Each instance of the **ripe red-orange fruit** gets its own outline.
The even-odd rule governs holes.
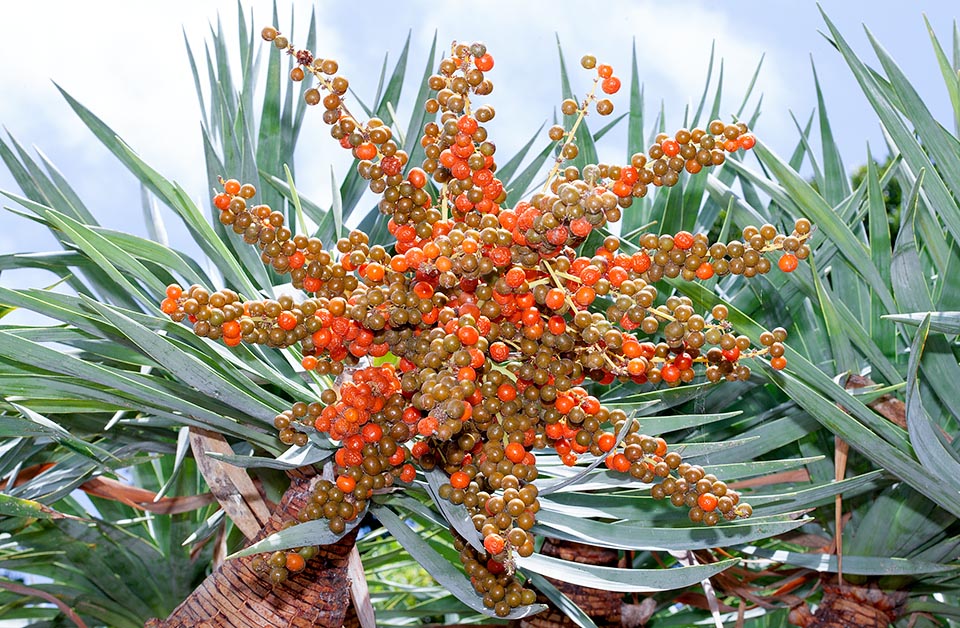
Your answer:
[[[503,537],[498,534],[494,534],[487,536],[484,540],[484,547],[489,554],[494,555],[501,553],[504,549],[505,543]]]
[[[353,491],[356,486],[356,482],[352,476],[342,475],[337,478],[336,484],[339,489],[344,493],[349,493]]]
[[[564,306],[565,298],[565,291],[559,288],[553,288],[548,291],[545,299],[545,303],[550,309],[557,310]]]
[[[277,319],[277,324],[283,329],[287,331],[293,330],[297,325],[297,319],[295,315],[290,312],[285,311],[280,313]]]
[[[715,510],[718,504],[718,498],[711,493],[704,493],[698,496],[697,504],[703,511],[707,512]]]
[[[616,438],[613,434],[608,432],[603,432],[605,433],[600,434],[597,440],[598,445],[602,451],[607,452],[612,450],[616,442]]]
[[[505,447],[505,455],[507,459],[516,464],[521,463],[526,453],[526,451],[521,443],[511,442]]]
[[[786,253],[779,259],[778,265],[781,271],[786,272],[793,272],[798,266],[798,258],[794,255],[790,253]]]
[[[457,471],[450,475],[450,485],[455,489],[464,489],[469,485],[470,479],[469,475],[462,471]]]

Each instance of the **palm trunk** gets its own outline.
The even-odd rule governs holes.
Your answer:
[[[319,553],[302,572],[292,575],[283,585],[275,587],[251,568],[252,556],[227,561],[219,567],[165,620],[149,620],[146,628],[229,627],[244,628],[317,626],[341,628],[350,605],[350,583],[347,572],[348,557],[355,541],[355,531],[333,545],[320,547]],[[314,478],[295,478],[267,523],[257,536],[257,541],[281,529],[282,523],[293,519],[304,506]]]
[[[589,615],[599,627],[621,625],[622,593],[595,589],[572,584],[548,578],[554,585]],[[545,555],[586,564],[609,566],[616,566],[618,562],[618,551],[572,542],[546,538],[540,551]],[[577,626],[561,612],[551,606],[548,611],[521,620],[520,624],[522,628],[566,628]],[[541,595],[539,601],[549,605],[548,600]]]
[[[846,628],[852,626],[867,628],[886,628],[900,617],[909,594],[902,590],[884,591],[875,582],[864,585],[856,585],[845,582],[839,585],[823,582],[823,596],[815,614],[805,606],[795,608],[790,615],[790,623],[807,628]]]

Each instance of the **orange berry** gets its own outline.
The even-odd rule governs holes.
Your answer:
[[[781,370],[786,367],[787,362],[786,358],[782,356],[778,356],[770,360],[770,366],[776,370]]]
[[[231,195],[235,195],[239,193],[241,185],[236,179],[231,179],[224,182],[224,189],[225,193]]]
[[[172,284],[166,287],[166,296],[171,299],[179,299],[182,295],[182,289],[178,284]]]
[[[426,174],[421,168],[412,168],[407,176],[407,179],[414,188],[420,189],[425,186],[427,181]]]
[[[428,416],[419,420],[417,424],[418,433],[422,436],[427,437],[433,435],[436,431],[438,426],[438,422],[436,418],[432,416]]]
[[[460,341],[465,345],[475,345],[479,339],[479,332],[474,327],[466,326],[467,327],[462,327],[458,330],[457,335]]]
[[[782,272],[793,272],[798,266],[798,258],[794,255],[790,253],[786,253],[779,259],[778,266]]]
[[[559,288],[553,288],[548,291],[545,299],[545,303],[550,309],[557,310],[564,306],[566,292]]]
[[[494,555],[500,554],[504,550],[505,544],[503,537],[498,534],[494,534],[487,536],[484,540],[484,547],[489,554]]]
[[[582,286],[576,291],[575,298],[576,303],[582,306],[590,305],[594,300],[596,296],[596,292],[588,286]]]
[[[607,64],[599,64],[597,67],[597,72],[600,77],[606,79],[612,77],[613,70],[611,66]]]
[[[339,489],[345,493],[349,493],[353,491],[356,486],[356,482],[353,477],[346,475],[340,475],[337,479],[336,484]]]
[[[504,402],[508,402],[517,398],[517,390],[513,384],[509,383],[502,383],[497,390],[497,395],[500,400]]]
[[[690,249],[694,243],[694,238],[688,231],[679,231],[674,237],[674,247],[683,250]]]
[[[291,331],[297,326],[298,322],[295,315],[288,311],[282,311],[277,318],[277,324],[286,331]]]
[[[679,143],[672,139],[666,139],[662,141],[660,146],[664,154],[668,157],[675,157],[678,153],[679,155],[680,147]]]
[[[555,402],[555,409],[562,414],[566,414],[570,412],[576,403],[571,396],[567,395],[562,396],[558,396]]]
[[[526,451],[521,443],[511,442],[505,447],[505,455],[507,459],[516,464],[521,463],[526,453]]]
[[[302,367],[306,370],[313,370],[317,367],[318,361],[316,357],[312,356],[304,356],[301,362]]]
[[[642,353],[641,347],[639,342],[633,339],[627,339],[622,342],[621,349],[624,356],[630,358],[639,357]]]
[[[495,361],[502,362],[508,359],[509,355],[509,347],[502,342],[498,341],[490,345],[489,350],[490,357]]]
[[[469,485],[470,479],[469,475],[462,471],[457,471],[450,475],[450,485],[455,489],[464,489]]]
[[[754,135],[749,133],[738,136],[738,142],[741,149],[748,150],[754,147],[756,143],[756,139]]]
[[[304,570],[306,562],[302,555],[296,552],[288,552],[286,555],[286,568],[291,572],[298,572]]]
[[[616,437],[611,433],[607,432],[603,432],[598,436],[597,441],[598,445],[602,451],[607,452],[611,451],[614,446],[616,441]]]
[[[562,316],[554,315],[548,321],[548,328],[551,333],[555,335],[560,335],[566,331],[566,323]]]
[[[400,479],[402,482],[409,483],[414,480],[416,475],[416,471],[413,465],[408,463],[402,467],[400,475]]]
[[[698,496],[697,503],[698,505],[703,511],[708,512],[715,510],[718,504],[718,498],[711,493],[704,493]]]
[[[239,323],[235,320],[231,320],[224,323],[222,327],[222,332],[224,337],[239,337],[241,334],[241,327]]]
[[[179,305],[176,299],[169,298],[165,298],[161,303],[160,307],[162,312],[166,314],[171,314],[175,313],[179,309]]]
[[[602,82],[601,87],[604,92],[608,94],[614,94],[618,92],[621,86],[621,82],[619,78],[612,76],[608,77]]]
[[[663,380],[668,383],[672,383],[678,381],[680,377],[680,370],[673,364],[666,364],[661,370],[661,376]]]
[[[589,415],[593,415],[600,411],[601,405],[598,400],[598,399],[592,396],[588,396],[583,399],[580,405],[582,410]]]
[[[357,158],[364,160],[371,160],[375,158],[377,154],[377,148],[372,142],[363,142],[355,148]]]
[[[711,263],[707,262],[702,262],[696,271],[696,275],[698,279],[704,280],[711,279],[714,275],[714,269]]]
[[[630,466],[631,464],[628,458],[622,453],[616,453],[612,458],[612,466],[613,470],[623,473],[629,471]]]
[[[383,435],[383,430],[381,426],[375,423],[368,423],[361,429],[361,436],[365,442],[370,443],[379,442]]]
[[[494,65],[494,61],[493,57],[489,53],[485,53],[485,54],[481,56],[474,59],[474,63],[478,70],[484,72],[488,71],[492,69]]]
[[[657,447],[654,453],[658,456],[664,456],[667,452],[667,444],[665,440],[661,437],[657,437],[655,440]]]

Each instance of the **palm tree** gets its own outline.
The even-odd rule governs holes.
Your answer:
[[[822,155],[808,147],[809,123],[792,158],[785,161],[758,144],[759,171],[734,158],[714,176],[692,176],[639,200],[623,219],[621,239],[628,244],[653,223],[665,233],[714,231],[724,241],[749,224],[789,225],[797,217],[816,223],[810,266],[788,274],[663,283],[705,310],[723,302],[736,329],[758,343],[763,330],[790,322],[787,369],[760,368],[745,383],[657,388],[626,382],[597,391],[605,407],[633,409],[643,431],[679,444],[684,459],[739,485],[754,507],[752,518],[706,528],[650,496],[647,486],[598,468],[572,475],[558,456],[540,455],[541,507],[534,532],[552,540],[521,566],[525,577],[562,616],[537,615],[537,604],[513,611],[510,617],[532,625],[590,625],[646,620],[651,625],[685,625],[726,612],[740,613],[746,625],[779,625],[787,616],[806,625],[881,625],[911,617],[956,617],[957,495],[954,446],[958,415],[949,383],[955,379],[957,316],[949,311],[960,215],[953,162],[956,138],[933,119],[878,44],[883,74],[864,67],[827,20],[835,42],[889,133],[893,162],[881,173],[869,158],[866,178],[850,189],[822,105],[819,112]],[[426,470],[410,489],[377,497],[352,533],[334,534],[320,522],[284,527],[322,477],[334,447],[322,436],[288,448],[275,437],[273,419],[297,400],[316,399],[331,382],[302,371],[297,351],[222,347],[165,318],[156,307],[168,283],[227,285],[248,296],[277,285],[282,280],[211,214],[206,217],[186,192],[151,168],[91,111],[65,93],[68,103],[104,145],[141,181],[148,227],[160,234],[153,203],[172,208],[222,279],[176,248],[101,227],[53,164],[36,162],[14,139],[0,144],[0,153],[22,191],[8,194],[22,215],[46,225],[62,245],[61,251],[3,256],[0,269],[43,268],[52,271],[70,291],[0,289],[0,303],[49,317],[57,324],[0,327],[1,426],[2,530],[13,535],[0,549],[0,567],[51,579],[27,585],[1,579],[0,617],[47,622],[61,616],[79,625],[159,625],[263,625],[263,621],[369,625],[417,621],[470,622],[489,612],[464,575],[449,527],[469,536],[466,512],[438,496],[445,474]],[[256,69],[263,50],[241,11],[240,84],[231,83],[226,39],[216,34],[207,64],[212,94],[204,103],[203,140],[211,185],[221,173],[256,182],[266,204],[284,208],[287,224],[308,224],[324,243],[336,240],[346,223],[359,224],[373,242],[387,242],[387,221],[364,197],[365,182],[354,169],[340,184],[332,207],[325,209],[296,192],[293,161],[309,85],[280,87],[291,66],[274,47],[267,54],[267,93],[255,101]],[[497,171],[514,205],[552,162],[554,142],[534,154],[539,133]],[[253,573],[257,552],[319,545],[322,558],[274,588]],[[409,41],[372,101],[358,102],[367,116],[390,120],[408,69]],[[641,87],[635,68],[630,85],[629,153],[641,152],[666,125],[643,120]],[[880,189],[894,179],[904,191],[898,236],[891,242]],[[691,127],[718,114],[721,91],[708,78],[698,109],[683,122]],[[596,161],[596,143],[617,120],[591,134],[585,123],[577,129],[578,165]],[[418,109],[399,136],[415,164],[424,156],[418,141],[426,114]],[[951,62],[932,37],[960,121],[957,40]],[[602,612],[578,608],[578,586],[615,591]],[[426,59],[417,103],[424,100],[437,53],[435,42]],[[599,566],[575,562],[570,543],[586,544]],[[816,189],[796,173],[806,159],[814,165]],[[245,555],[225,560],[227,554],[251,542]],[[573,94],[563,65],[564,98]],[[805,601],[820,602],[817,614],[805,610]],[[305,48],[315,46],[312,19]],[[199,94],[201,73],[190,55]]]

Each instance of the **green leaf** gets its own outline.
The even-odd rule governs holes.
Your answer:
[[[389,110],[389,106],[396,108],[399,102],[400,96],[406,73],[407,60],[411,42],[412,30],[408,30],[407,38],[401,51],[382,96],[376,106],[376,116],[382,120],[386,120],[390,114]],[[418,103],[424,102],[417,100]]]
[[[930,331],[942,333],[949,335],[955,335],[960,334],[960,312],[916,312],[910,313],[884,315],[883,318],[896,322],[918,327],[925,320],[929,319],[929,327]]]
[[[931,311],[935,309],[925,281],[917,281],[926,274],[919,256],[918,245],[914,229],[914,222],[917,215],[921,182],[925,178],[923,170],[919,175],[904,206],[902,226],[898,235],[891,266],[892,284],[897,292],[897,300],[904,309],[915,311]],[[942,336],[935,336],[928,339],[927,359],[921,363],[926,382],[932,387],[940,401],[956,416],[960,416],[960,399],[957,395],[954,383],[960,379],[960,367],[947,342]]]
[[[855,370],[857,362],[854,356],[849,338],[839,319],[837,311],[830,296],[821,282],[811,259],[811,270],[824,323],[826,327],[826,334],[831,346],[835,367],[835,373],[847,373]]]
[[[870,430],[856,419],[843,411],[832,402],[785,370],[778,373],[770,373],[773,382],[825,426],[878,466],[886,469],[954,514],[960,516],[960,494],[946,487],[941,479],[931,473],[915,461],[905,448],[901,449],[893,446]],[[852,396],[851,402],[844,405],[848,408],[858,403]]]
[[[69,516],[62,513],[46,505],[36,501],[17,497],[0,492],[0,514],[7,516],[46,519],[58,519],[65,518]]]
[[[364,513],[360,513],[355,519],[346,523],[346,527],[342,533],[338,534],[333,533],[330,529],[328,520],[321,519],[304,522],[276,532],[249,546],[228,556],[227,560],[260,553],[276,551],[312,545],[329,545],[335,543],[348,534],[362,521]]]
[[[807,217],[817,225],[837,248],[850,264],[867,282],[879,297],[888,311],[895,311],[896,308],[888,287],[874,265],[864,244],[856,238],[850,229],[825,201],[802,177],[762,144],[758,142],[755,148],[756,154],[761,161],[774,175],[783,187],[772,185],[769,180],[755,175],[747,170],[735,160],[729,160],[730,166],[748,177],[771,195],[777,203],[787,207],[796,207],[800,214]]]
[[[960,493],[960,486],[957,481],[960,476],[960,463],[954,453],[944,445],[931,419],[924,409],[920,395],[918,379],[920,360],[931,322],[927,316],[921,324],[911,344],[906,393],[906,419],[911,442],[919,460],[926,468]]]
[[[892,249],[886,207],[877,167],[868,149],[866,178],[867,188],[867,199],[869,226],[869,237],[871,256],[876,267],[885,281],[889,284]],[[871,294],[870,335],[884,356],[895,354],[896,348],[896,336],[894,326],[884,325],[879,319],[885,314],[882,304],[875,294]]]
[[[512,178],[525,158],[533,144],[541,132],[545,123],[543,123],[520,150],[516,153],[504,164],[497,167],[497,176],[504,182],[505,188],[509,190],[514,187],[511,183]]]
[[[339,189],[336,184],[336,177],[331,164],[330,172],[332,192],[332,205],[331,212],[334,223],[334,234],[338,240],[343,237],[343,200],[340,194]]]
[[[241,468],[266,468],[284,470],[289,470],[322,463],[334,454],[331,450],[318,447],[311,444],[302,447],[294,446],[275,458],[258,456],[228,455],[217,452],[205,452],[205,455]]]
[[[850,183],[841,159],[840,152],[834,139],[816,69],[811,57],[811,67],[813,72],[819,118],[824,174],[824,184],[821,191],[825,200],[830,204],[836,206],[851,193]]]
[[[607,523],[542,510],[538,515],[538,523],[533,530],[544,535],[616,549],[635,550],[694,550],[748,542],[781,534],[804,525],[809,519],[781,515],[730,522],[711,527],[686,523],[686,527],[661,527],[646,525],[631,521]]]
[[[36,425],[35,430],[37,435],[42,434],[51,438],[66,448],[96,463],[101,469],[106,470],[102,465],[110,461],[115,461],[116,457],[108,451],[74,436],[67,430],[57,423],[20,404],[7,401],[27,420]]]
[[[948,93],[953,109],[955,130],[960,131],[960,81],[955,70],[946,55],[926,15],[923,18],[929,34]]]
[[[535,179],[538,173],[548,161],[553,149],[554,145],[551,141],[526,167],[509,182],[508,193],[508,203],[513,204],[519,201]]]
[[[538,573],[559,580],[587,587],[610,591],[627,592],[649,592],[679,589],[699,583],[737,564],[739,559],[734,558],[705,565],[682,566],[665,569],[628,569],[600,566],[564,560],[539,554],[534,554],[528,557],[517,557],[517,564],[521,569]]]
[[[946,163],[943,154],[948,144],[939,132],[931,131],[937,124],[898,70],[892,67],[888,54],[878,46],[874,47],[892,80],[897,86],[897,95],[910,98],[904,112],[922,134],[924,146],[920,144],[913,132],[903,121],[890,95],[880,87],[875,76],[856,55],[821,8],[821,14],[830,31],[834,43],[853,72],[864,94],[878,115],[885,130],[890,136],[912,171],[917,172],[924,167],[930,168],[930,158],[925,151],[924,145],[937,153],[937,166],[947,168],[946,172],[956,173],[958,166],[955,162],[955,152],[946,154]],[[955,240],[960,240],[960,216],[955,199],[959,189],[948,190],[947,184],[935,169],[925,177],[923,188],[933,205],[939,208],[943,221]],[[953,174],[950,188],[960,188],[960,176]]]
[[[462,602],[474,610],[489,616],[495,616],[492,609],[486,608],[464,574],[453,566],[449,560],[435,550],[412,528],[388,507],[377,505],[371,509],[379,520],[411,555],[440,585],[448,590]],[[545,605],[536,604],[513,609],[504,619],[517,619],[539,613],[546,609]]]
[[[960,567],[956,566],[912,559],[859,556],[843,553],[843,574],[873,576],[888,576],[917,575],[950,572],[954,571]],[[839,571],[837,554],[801,553],[779,549],[774,551],[753,546],[745,546],[736,548],[743,553],[774,561],[823,573],[835,573]]]
[[[129,318],[117,309],[97,302],[91,299],[84,298],[87,304],[116,326],[125,335],[159,364],[214,400],[237,409],[252,418],[258,419],[265,424],[271,424],[276,414],[276,409],[265,404],[254,396],[234,385],[216,371],[172,344],[169,340]]]
[[[473,523],[470,514],[463,504],[454,504],[448,500],[442,498],[439,493],[440,487],[445,484],[449,483],[449,479],[445,472],[438,466],[432,469],[422,471],[427,480],[427,491],[433,501],[442,513],[444,518],[457,532],[463,538],[479,551],[484,552],[483,541]]]
[[[418,141],[428,114],[424,107],[416,107],[410,118],[404,137],[405,139],[403,147],[410,157],[410,163],[417,163],[422,160],[423,150]],[[434,70],[434,60],[436,55],[437,35],[435,30],[431,45],[430,51],[427,57],[426,62],[415,101],[417,103],[424,103],[428,98],[431,92],[428,80]]]

